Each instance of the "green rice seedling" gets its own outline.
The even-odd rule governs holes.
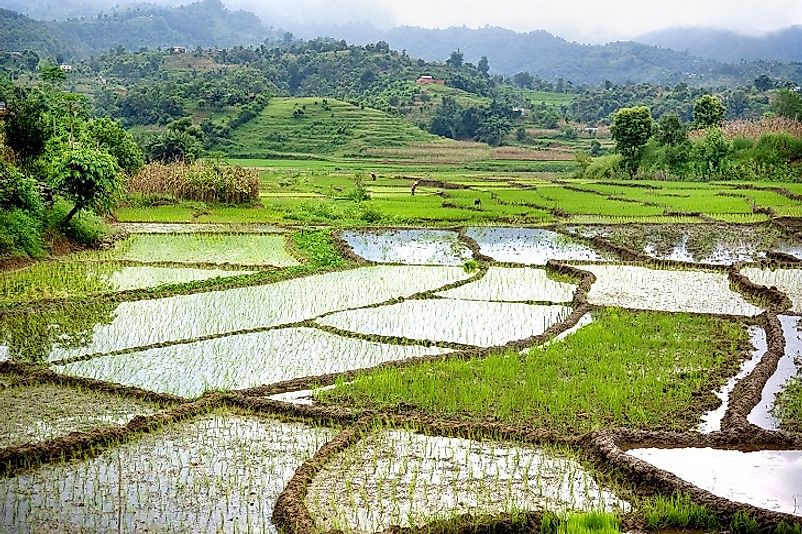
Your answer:
[[[161,409],[157,404],[119,396],[103,391],[51,384],[37,384],[35,385],[14,385],[0,389],[0,411],[15,416],[0,418],[0,448],[13,446],[60,437],[75,431],[89,431],[99,427],[124,425],[134,417],[140,415],[151,415]]]
[[[558,534],[615,534],[620,532],[619,527],[620,522],[615,514],[604,512],[585,512],[579,513],[569,514],[567,518],[561,522],[558,528]]]
[[[775,528],[774,531],[775,534],[802,534],[802,524],[798,523],[791,524],[784,521],[780,521]]]
[[[696,426],[700,416],[697,395],[710,389],[710,375],[738,360],[743,346],[749,342],[747,328],[730,320],[682,314],[605,309],[596,313],[593,322],[558,343],[532,349],[523,357],[515,352],[493,354],[481,360],[432,362],[399,369],[377,370],[358,377],[351,383],[340,382],[336,389],[319,393],[320,402],[348,405],[361,409],[397,409],[402,405],[445,417],[472,416],[522,424],[571,434],[611,426],[684,430]]]
[[[575,239],[548,230],[525,228],[467,228],[467,235],[477,241],[483,254],[492,258],[497,261],[529,264],[530,265],[545,265],[548,260],[575,260],[598,261],[606,259],[613,259],[611,255],[597,251]]]
[[[593,273],[597,277],[587,297],[590,303],[605,306],[618,306],[627,308],[659,310],[664,311],[754,316],[763,313],[761,309],[749,303],[739,294],[731,290],[729,278],[726,273],[687,269],[683,270],[654,269],[646,267],[630,265],[582,265],[580,269]],[[705,299],[700,299],[698,295],[705,295]]]
[[[0,522],[14,531],[38,531],[57,522],[65,531],[91,531],[104,532],[165,529],[165,517],[169,517],[169,528],[174,531],[209,531],[276,532],[271,520],[274,503],[296,469],[334,435],[334,429],[314,428],[298,423],[282,423],[263,418],[232,415],[222,412],[165,427],[104,450],[87,451],[85,459],[52,463],[0,481],[0,500],[11,505],[0,508]]]
[[[759,523],[752,515],[744,511],[737,511],[730,520],[729,529],[733,534],[757,534],[759,531]]]
[[[659,495],[651,499],[644,501],[638,505],[638,509],[643,515],[646,526],[651,530],[674,529],[699,529],[710,531],[718,528],[719,523],[716,515],[705,506],[696,503],[686,494],[677,492],[669,496]]]
[[[333,458],[313,480],[305,501],[319,529],[328,530],[335,522],[349,532],[372,532],[393,526],[421,526],[434,520],[446,521],[466,513],[477,515],[521,514],[525,510],[539,509],[544,507],[565,510],[606,508],[625,510],[628,506],[591,478],[580,476],[585,472],[568,451],[558,448],[537,449],[530,446],[486,440],[477,441],[460,438],[433,437],[394,429],[376,429],[357,444]],[[349,488],[360,487],[356,501],[325,497],[343,495],[345,488],[344,480],[349,480]],[[543,484],[537,487],[523,483],[522,465],[529,465],[528,481],[536,480],[535,472],[540,472]]]
[[[298,261],[286,252],[284,237],[280,235],[254,234],[179,234],[173,235],[141,234],[133,236],[109,251],[88,253],[87,257],[91,259],[97,258],[111,260],[117,259],[151,263],[167,262],[188,263],[250,265],[268,265],[283,267],[298,265]]]
[[[458,267],[416,266],[378,266],[322,274],[276,282],[271,284],[124,303],[117,305],[110,323],[98,325],[80,347],[55,346],[49,358],[53,360],[179,343],[295,323],[340,310],[374,305],[396,298],[410,296],[423,291],[434,290],[471,277]]]
[[[541,521],[540,532],[542,534],[557,534],[560,526],[561,521],[560,516],[552,512],[546,512],[543,516]]]

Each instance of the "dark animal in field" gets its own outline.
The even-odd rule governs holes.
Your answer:
[[[474,204],[475,207],[481,208],[481,199],[475,199]]]
[[[371,173],[371,177],[373,181],[376,181],[377,179],[377,175],[375,173]]]

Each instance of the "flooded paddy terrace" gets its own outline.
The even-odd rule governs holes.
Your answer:
[[[690,488],[742,504],[766,524],[800,514],[796,504],[802,493],[802,436],[784,433],[785,447],[755,444],[747,424],[776,435],[775,399],[798,374],[800,270],[793,264],[762,266],[772,250],[790,254],[799,245],[771,230],[726,233],[698,246],[699,230],[662,235],[615,228],[570,228],[557,231],[532,228],[405,229],[350,231],[339,235],[352,254],[370,263],[266,284],[202,291],[202,284],[219,277],[244,277],[268,268],[291,268],[304,262],[288,249],[283,229],[178,228],[169,224],[125,228],[136,233],[112,249],[50,267],[77,281],[75,287],[34,289],[34,282],[5,282],[5,300],[26,303],[53,296],[64,300],[58,308],[24,309],[28,322],[17,320],[13,307],[0,318],[0,403],[17,408],[19,417],[0,426],[0,464],[9,457],[0,480],[0,523],[15,532],[144,530],[269,531],[303,524],[308,531],[374,532],[392,527],[419,527],[469,514],[503,518],[521,512],[607,511],[640,522],[637,489],[587,458],[598,458],[594,438],[582,443],[544,436],[538,445],[490,432],[486,421],[468,419],[461,428],[475,428],[475,437],[466,437],[432,415],[420,415],[441,432],[422,432],[403,427],[376,427],[347,438],[356,415],[315,403],[309,392],[365,370],[447,358],[471,359],[559,340],[591,323],[596,309],[612,307],[728,317],[748,331],[752,346],[739,347],[743,356],[712,392],[720,404],[698,413],[697,434],[690,427],[683,440],[699,440],[694,446],[671,448],[632,444],[625,452],[645,472],[653,468],[691,484]],[[26,445],[42,443],[55,447],[99,429],[119,428],[120,439],[83,455],[15,463]],[[727,267],[743,261],[740,272],[756,286],[774,287],[787,296],[793,307],[784,310],[743,290]],[[180,420],[163,415],[219,397],[217,410]],[[75,321],[85,307],[70,298],[98,294],[99,317]],[[745,442],[719,449],[704,440],[742,432]],[[745,384],[761,395],[740,424]],[[148,298],[109,298],[114,292],[157,288]],[[159,294],[158,287],[200,282],[200,290]],[[38,362],[20,350],[42,331]],[[46,372],[69,382],[22,380],[25,374]],[[151,421],[165,421],[142,433],[127,430]],[[623,246],[638,251],[640,260],[615,253]],[[681,261],[692,265],[654,264],[649,258]],[[543,431],[534,423],[513,432]],[[41,281],[55,274],[38,274],[28,279]],[[305,402],[291,404],[295,390]],[[159,401],[162,395],[180,408]]]

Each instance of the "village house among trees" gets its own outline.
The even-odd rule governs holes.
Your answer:
[[[430,84],[445,85],[445,80],[441,79],[436,79],[430,75],[422,75],[415,81],[419,85],[428,85]]]

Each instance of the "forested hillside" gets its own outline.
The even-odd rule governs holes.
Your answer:
[[[227,47],[262,43],[265,39],[278,38],[256,16],[249,12],[227,10],[220,0],[202,0],[186,6],[171,8],[143,4],[90,17],[60,21],[37,21],[8,10],[0,10],[0,50],[21,52],[27,49],[66,61],[74,61],[121,46],[130,49],[182,46],[187,48],[202,47]]]
[[[704,59],[690,53],[633,42],[615,42],[604,45],[587,45],[571,42],[541,30],[525,33],[518,33],[504,28],[490,27],[475,29],[464,27],[433,29],[414,27],[400,27],[385,31],[362,25],[350,25],[339,27],[312,27],[295,32],[306,37],[325,35],[362,44],[384,39],[393,48],[427,60],[446,58],[451,49],[458,48],[464,53],[466,61],[477,63],[483,55],[488,58],[493,72],[509,75],[524,71],[548,81],[569,80],[576,84],[599,84],[609,80],[615,83],[639,82],[656,83],[724,84],[739,85],[761,74],[802,80],[802,66],[765,62],[727,64],[710,59]]]
[[[697,56],[735,64],[742,60],[760,60],[790,62],[802,62],[802,27],[796,26],[758,36],[747,36],[730,31],[705,28],[673,28],[647,34],[637,38],[638,42],[684,51]]]

